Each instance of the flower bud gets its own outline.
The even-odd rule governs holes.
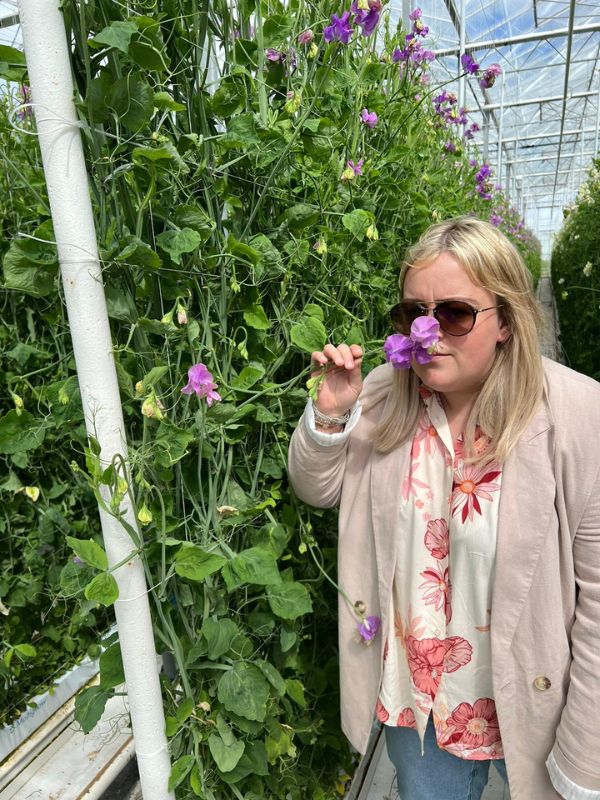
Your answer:
[[[312,43],[314,38],[314,34],[312,30],[308,29],[302,32],[298,35],[297,40],[298,44],[303,45],[307,45]]]
[[[371,224],[367,229],[365,234],[367,238],[373,241],[377,241],[379,238],[379,234],[377,229],[375,225]]]
[[[359,600],[355,602],[354,607],[356,611],[359,615],[364,615],[366,612],[366,605],[363,601]]]
[[[208,714],[211,710],[211,706],[208,702],[204,701],[202,701],[197,704],[198,708],[199,708]]]
[[[40,493],[40,488],[33,486],[25,486],[24,489],[25,494],[34,502],[38,500]]]
[[[328,249],[325,240],[319,239],[314,243],[313,248],[318,255],[322,255],[326,254]]]
[[[144,385],[143,381],[139,380],[135,385],[135,390],[136,394],[142,394],[144,390]]]
[[[20,416],[24,407],[23,399],[17,394],[10,391],[11,396],[14,403],[17,416]]]
[[[344,182],[354,180],[355,176],[354,170],[350,167],[346,167],[340,176],[340,180]]]
[[[148,508],[144,502],[138,511],[137,518],[143,525],[147,525],[151,523],[153,519],[153,516],[151,512]]]
[[[310,47],[307,54],[307,57],[312,59],[316,57],[318,53],[318,46],[313,42]]]
[[[186,309],[179,303],[177,306],[177,320],[180,325],[184,325],[187,324],[188,320]]]
[[[153,391],[146,399],[142,405],[142,415],[143,415],[149,418],[154,418],[158,420],[162,420],[164,416],[162,413],[164,407],[160,401]]]
[[[166,314],[160,320],[162,324],[169,325],[173,323],[173,319],[174,315],[173,311],[171,311]]]

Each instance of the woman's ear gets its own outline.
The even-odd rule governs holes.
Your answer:
[[[503,316],[499,316],[499,330],[497,338],[497,344],[502,345],[509,339],[512,334],[512,332],[507,321]]]

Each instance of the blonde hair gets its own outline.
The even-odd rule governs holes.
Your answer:
[[[467,462],[481,464],[493,460],[504,462],[534,415],[543,394],[543,370],[539,345],[539,334],[544,324],[544,315],[534,294],[532,278],[516,248],[499,230],[489,223],[470,217],[458,217],[431,226],[407,252],[400,274],[399,284],[401,295],[408,269],[427,265],[444,252],[453,256],[462,266],[472,283],[493,292],[503,307],[498,311],[512,333],[508,339],[497,346],[495,358],[468,418],[464,432],[464,450]],[[412,369],[393,371],[390,394],[385,413],[375,429],[375,447],[380,452],[387,452],[413,437],[421,411],[419,392],[420,380]],[[477,453],[474,446],[476,424],[492,441],[483,453]]]

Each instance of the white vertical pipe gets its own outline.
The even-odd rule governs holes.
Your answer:
[[[503,71],[501,81],[501,90],[500,113],[500,118],[498,124],[498,134],[497,157],[497,171],[498,181],[501,181],[502,157],[502,140],[503,118],[504,108],[505,86],[505,74]]]
[[[73,88],[66,35],[58,0],[17,0],[37,126],[56,240],[65,299],[69,320],[87,431],[100,441],[102,461],[108,465],[116,454],[127,455],[122,413],[97,245],[85,163],[73,100]],[[167,789],[170,767],[152,626],[143,566],[138,558],[133,558],[114,572],[119,589],[119,598],[115,606],[143,797],[149,800],[171,800],[175,796]],[[109,564],[113,565],[127,558],[135,545],[117,520],[100,510],[101,525]],[[137,526],[128,498],[123,505],[129,524]]]
[[[411,21],[409,15],[411,12],[411,4],[410,0],[402,0],[402,17],[403,27],[408,33],[411,28]]]
[[[460,4],[459,35],[458,73],[460,75],[459,82],[458,103],[459,107],[465,107],[465,80],[464,71],[461,63],[461,59],[465,52],[466,38],[466,26],[465,22],[466,14],[466,0],[461,0]]]
[[[597,106],[596,122],[595,131],[595,136],[594,149],[595,157],[598,157],[599,131],[600,133],[600,68],[598,71],[598,83]]]

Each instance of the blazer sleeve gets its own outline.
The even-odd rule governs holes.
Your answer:
[[[573,549],[575,576],[578,592],[574,621],[571,633],[572,660],[567,701],[560,720],[552,753],[556,764],[566,777],[579,787],[591,791],[590,798],[600,796],[596,794],[600,789],[600,590],[600,473],[599,469],[574,538]]]
[[[334,507],[339,504],[345,468],[347,448],[351,432],[360,417],[360,403],[355,403],[350,421],[343,432],[335,434],[321,433],[315,430],[312,402],[309,402],[291,438],[288,457],[288,476],[293,489],[298,498],[312,506],[324,508]]]

